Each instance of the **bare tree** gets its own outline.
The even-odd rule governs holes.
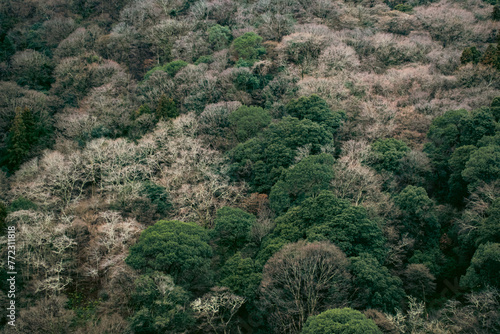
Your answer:
[[[288,245],[274,255],[265,265],[260,290],[264,304],[271,313],[270,317],[277,333],[298,333],[309,316],[317,314],[329,308],[338,308],[349,304],[349,296],[351,288],[351,277],[347,269],[349,262],[344,253],[336,246],[328,242],[317,242],[308,244],[305,240]]]
[[[230,292],[228,288],[215,287],[207,294],[191,303],[191,307],[197,312],[197,317],[206,322],[214,333],[222,333],[226,334],[230,333],[230,330],[234,316],[243,304],[245,302],[245,298],[236,295]]]

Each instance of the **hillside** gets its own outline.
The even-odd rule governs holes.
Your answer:
[[[292,333],[499,333],[500,329],[500,7],[495,0],[430,1],[416,0],[118,0],[0,0],[0,299],[0,333]]]

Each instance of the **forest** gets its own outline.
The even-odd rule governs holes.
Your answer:
[[[0,0],[0,333],[81,334],[341,334],[408,334],[500,333],[500,2],[489,0]]]

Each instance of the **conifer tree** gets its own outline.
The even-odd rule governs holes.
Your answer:
[[[23,161],[27,155],[29,151],[29,144],[27,138],[27,130],[23,118],[23,113],[22,109],[18,107],[16,110],[16,114],[11,128],[9,132],[9,143],[7,152],[8,158],[8,164],[11,169],[17,168]]]

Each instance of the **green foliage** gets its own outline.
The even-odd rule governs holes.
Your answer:
[[[15,55],[15,45],[11,37],[2,33],[0,33],[0,62],[1,62],[8,60],[14,53]]]
[[[297,164],[284,172],[280,180],[272,187],[269,198],[271,207],[275,213],[279,215],[284,213],[292,206],[301,204],[304,199],[317,194],[322,190],[327,190],[330,182],[334,176],[333,168],[334,158],[328,154],[322,154],[306,157]]]
[[[259,252],[256,257],[256,261],[260,266],[264,266],[267,261],[286,244],[291,242],[280,236],[270,235],[265,238],[262,243]]]
[[[492,19],[496,21],[499,21],[500,19],[500,5],[498,4],[496,4],[493,9],[492,15]]]
[[[143,182],[143,187],[141,191],[141,195],[145,195],[150,201],[151,205],[155,206],[156,211],[161,215],[165,216],[171,209],[172,205],[169,198],[169,194],[166,191],[165,187],[156,184],[150,181]]]
[[[133,268],[143,272],[160,271],[170,275],[174,278],[175,282],[186,281],[194,279],[199,275],[203,275],[208,268],[210,262],[209,259],[212,254],[211,248],[208,244],[209,238],[208,232],[203,228],[194,223],[187,223],[179,221],[167,221],[161,220],[154,225],[149,227],[143,231],[137,243],[130,248],[129,256],[126,259],[126,263]]]
[[[473,47],[469,47],[464,49],[460,58],[461,63],[464,64],[471,63],[475,64],[479,63],[479,62],[481,58],[481,52],[477,50],[477,49],[474,45]]]
[[[430,271],[430,273],[436,277],[443,278],[451,278],[449,275],[451,271],[456,270],[456,264],[455,260],[451,257],[446,257],[437,245],[436,246],[427,248],[423,248],[422,250],[415,250],[412,257],[408,261],[409,263],[414,264],[421,264],[426,266]]]
[[[224,286],[230,288],[234,293],[247,298],[249,300],[253,300],[255,296],[262,278],[262,274],[258,272],[257,268],[254,262],[251,258],[243,258],[240,252],[238,252],[230,258],[229,258],[221,269],[220,286]]]
[[[446,161],[455,148],[460,145],[461,129],[461,124],[468,116],[468,112],[463,109],[455,110],[448,111],[443,115],[435,118],[432,122],[427,136],[432,143],[426,145],[426,150],[433,160],[436,160],[440,157]]]
[[[169,332],[181,332],[194,322],[192,315],[185,310],[185,306],[189,301],[189,293],[182,288],[175,285],[171,277],[158,272],[155,272],[150,275],[141,275],[135,282],[135,290],[131,296],[131,301],[132,305],[136,311],[129,320],[131,328],[135,333],[151,334]]]
[[[131,116],[132,119],[134,120],[138,118],[143,115],[151,114],[152,112],[150,107],[146,104],[142,104]]]
[[[173,61],[168,63],[162,66],[157,66],[148,71],[144,76],[144,80],[147,80],[151,75],[157,71],[162,71],[166,72],[172,77],[173,77],[182,69],[188,65],[188,63],[182,60],[175,60]]]
[[[24,123],[24,114],[21,108],[16,108],[16,113],[9,132],[7,151],[6,162],[10,169],[14,170],[18,168],[21,163],[25,161],[30,149],[30,145],[28,140],[30,136]]]
[[[12,60],[13,64],[13,71],[17,83],[22,86],[28,86],[33,89],[38,90],[49,90],[51,85],[54,81],[52,77],[52,73],[54,69],[54,65],[50,58],[39,52],[31,50],[27,50],[19,54],[14,55]]]
[[[345,113],[342,111],[332,112],[324,99],[314,94],[315,95],[301,97],[298,99],[290,101],[286,106],[285,109],[288,114],[299,119],[309,119],[319,124],[324,125],[327,129],[335,134],[345,119]]]
[[[493,202],[488,209],[486,213],[487,217],[482,220],[478,227],[477,233],[477,239],[476,243],[478,244],[486,242],[491,242],[500,243],[500,198],[496,198]]]
[[[95,300],[90,298],[81,292],[77,291],[68,294],[68,298],[67,307],[72,310],[73,310],[76,316],[72,321],[76,325],[85,323],[89,321],[95,317],[98,308],[102,301],[99,299]]]
[[[217,211],[215,222],[214,235],[216,239],[216,243],[227,252],[232,253],[244,246],[250,239],[250,232],[252,227],[255,222],[256,218],[255,216],[240,209],[228,207],[223,207]]]
[[[498,122],[500,119],[500,95],[499,97],[495,97],[492,101],[490,106],[490,110],[496,122]]]
[[[351,206],[348,201],[339,199],[329,191],[322,191],[317,196],[308,198],[299,206],[289,209],[286,214],[276,219],[276,227],[274,231],[275,236],[293,242],[306,238],[310,241],[319,241],[328,240],[336,245],[349,256],[356,256],[362,253],[370,253],[379,260],[383,260],[385,254],[384,247],[385,240],[381,230],[375,222],[369,219],[365,209],[360,206]]]
[[[452,172],[448,163],[449,158],[455,149],[460,146],[460,142],[462,125],[462,121],[468,117],[468,113],[465,109],[448,111],[443,115],[438,117],[433,120],[427,135],[430,142],[424,146],[424,150],[431,159],[435,170],[434,181],[436,190],[434,195],[443,200],[451,198],[448,183],[449,178]]]
[[[257,60],[261,55],[265,54],[265,48],[261,46],[262,37],[253,32],[248,32],[243,35],[237,38],[233,41],[232,46],[233,53],[236,59]]]
[[[6,229],[7,225],[6,223],[6,219],[8,212],[6,205],[1,201],[0,202],[0,236],[2,236],[6,234]]]
[[[399,4],[395,6],[394,9],[405,13],[411,13],[413,10],[413,6],[408,4]]]
[[[204,63],[209,64],[213,62],[213,60],[212,56],[208,55],[209,56],[205,55],[206,56],[202,56],[197,59],[194,64],[197,65]]]
[[[249,106],[242,106],[233,112],[229,116],[229,120],[230,124],[235,130],[236,136],[239,141],[243,142],[257,135],[258,132],[265,127],[271,122],[271,117],[268,111],[263,109],[259,107]]]
[[[400,161],[410,150],[406,144],[403,141],[392,138],[387,139],[380,139],[375,142],[371,145],[372,153],[371,157],[372,161],[371,164],[378,172],[383,170],[391,172],[397,172],[399,169]]]
[[[467,183],[462,176],[462,172],[465,168],[467,162],[470,158],[471,154],[478,148],[470,144],[469,145],[459,147],[455,150],[449,160],[449,165],[452,172],[448,181],[449,189],[450,189],[448,198],[451,203],[461,204],[463,198],[467,197]]]
[[[8,209],[9,212],[13,212],[21,210],[35,210],[39,207],[36,204],[29,200],[23,197],[20,197],[11,202]]]
[[[248,71],[243,71],[238,73],[234,80],[234,84],[238,89],[246,92],[251,93],[255,90],[263,87],[263,83],[258,76]],[[238,61],[238,65],[242,66],[242,62]],[[247,61],[243,61],[246,63],[243,63],[245,66]]]
[[[299,120],[297,118],[285,117],[281,122],[272,124],[262,132],[260,136],[246,141],[240,144],[229,153],[233,163],[231,167],[233,176],[240,177],[248,181],[253,191],[260,192],[268,192],[281,175],[282,171],[291,165],[297,153],[297,148],[302,146],[309,145],[313,154],[317,153],[323,145],[331,143],[332,139],[332,135],[321,126],[307,119]]]
[[[343,308],[341,309],[330,309],[316,316],[310,316],[301,332],[303,334],[380,334],[381,332],[373,321],[373,320],[368,319],[359,311],[348,308]]]
[[[179,114],[175,101],[171,98],[168,98],[164,93],[160,98],[158,102],[157,108],[155,110],[155,115],[158,120],[165,120],[174,118],[178,116]]]
[[[218,51],[227,48],[233,37],[231,31],[228,27],[222,26],[217,24],[208,29],[208,35],[209,41],[215,51]]]
[[[493,135],[495,134],[496,125],[492,114],[489,108],[481,108],[471,112],[465,117],[460,121],[460,145],[476,145],[479,140],[483,137]]]
[[[357,298],[362,305],[367,308],[374,308],[382,310],[386,312],[393,312],[398,307],[405,296],[401,279],[392,275],[386,267],[382,266],[376,258],[369,254],[364,253],[357,257],[351,258],[351,270],[354,277],[354,284],[357,289]]]
[[[471,154],[469,161],[466,162],[465,168],[462,173],[462,177],[469,183],[468,187],[469,191],[472,191],[480,185],[484,183],[488,183],[499,179],[500,175],[500,146],[496,145],[493,145],[480,148]]]
[[[500,243],[492,243],[488,242],[479,246],[474,255],[471,261],[471,265],[467,270],[466,274],[460,281],[462,285],[474,289],[489,286],[500,288],[500,275],[498,274],[500,271]]]
[[[188,63],[182,60],[175,60],[163,66],[163,71],[167,72],[170,76],[174,77],[179,71],[188,65]]]
[[[440,234],[440,225],[434,211],[434,203],[428,196],[426,190],[421,187],[416,187],[410,185],[401,191],[394,199],[395,202],[403,212],[402,221],[405,230],[421,244],[432,246],[437,244]]]

